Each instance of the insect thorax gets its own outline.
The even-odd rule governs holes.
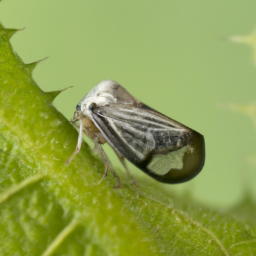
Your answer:
[[[85,116],[83,116],[81,120],[83,124],[83,129],[84,133],[96,143],[103,144],[107,142],[100,132],[93,122],[87,117]]]

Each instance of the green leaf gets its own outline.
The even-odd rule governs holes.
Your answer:
[[[81,151],[69,166],[64,164],[75,148],[78,135],[74,127],[51,104],[59,92],[44,92],[37,86],[32,77],[32,72],[37,63],[24,64],[11,48],[9,39],[18,30],[9,30],[0,26],[0,137],[0,164],[1,168],[0,181],[0,247],[1,255],[123,255],[252,255],[256,254],[256,227],[249,220],[241,221],[233,218],[229,215],[210,210],[195,203],[188,197],[178,197],[163,190],[160,185],[156,186],[148,182],[139,182],[146,194],[163,203],[157,202],[138,194],[128,178],[122,177],[123,189],[112,189],[117,180],[111,175],[97,186],[103,174],[104,166],[90,151],[89,147],[84,142]],[[169,203],[170,198],[173,204]]]

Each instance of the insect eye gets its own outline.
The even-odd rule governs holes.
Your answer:
[[[89,110],[91,110],[91,111],[97,106],[96,103],[91,103],[89,106]]]

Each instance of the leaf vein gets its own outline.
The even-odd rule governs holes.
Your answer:
[[[10,188],[5,191],[5,192],[0,195],[0,204],[2,203],[13,195],[17,193],[23,189],[29,186],[30,185],[35,183],[42,179],[44,176],[44,175],[40,173],[35,175],[34,175],[23,181],[19,183],[14,185]]]
[[[61,244],[68,235],[80,224],[81,220],[81,218],[80,217],[76,217],[62,230],[52,242],[46,249],[43,253],[42,256],[48,256],[52,254]]]

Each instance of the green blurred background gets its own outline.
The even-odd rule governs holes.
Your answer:
[[[0,5],[0,20],[6,28],[27,28],[10,39],[14,49],[26,64],[51,56],[48,60],[40,64],[33,73],[34,79],[43,90],[50,91],[72,86],[76,86],[60,94],[54,103],[57,109],[69,119],[73,116],[76,104],[90,89],[105,79],[114,79],[122,85],[134,96],[164,114],[202,133],[206,141],[206,164],[202,172],[193,180],[185,184],[164,186],[179,193],[189,190],[198,201],[209,205],[225,207],[232,206],[241,200],[246,188],[250,187],[255,198],[256,190],[253,186],[256,180],[256,167],[246,159],[256,154],[256,135],[254,126],[250,119],[246,116],[218,107],[218,103],[228,103],[247,104],[255,102],[256,92],[256,69],[253,63],[253,55],[251,47],[235,44],[222,39],[226,36],[250,34],[256,24],[256,1],[217,0],[213,1],[186,0],[182,1],[167,0],[157,1],[149,0],[111,1],[75,0],[71,1],[59,0],[3,0]],[[105,147],[115,166],[120,166],[109,148]],[[140,171],[131,166],[134,171]]]

